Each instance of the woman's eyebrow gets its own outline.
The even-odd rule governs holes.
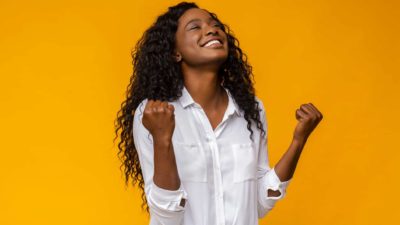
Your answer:
[[[196,21],[200,21],[200,19],[193,19],[189,21],[185,26],[185,27],[191,23]]]
[[[185,27],[191,23],[197,21],[201,21],[201,19],[197,18],[193,19],[190,20],[190,21],[186,23]],[[208,20],[209,23],[211,20],[215,20],[216,21],[213,17],[209,17]]]

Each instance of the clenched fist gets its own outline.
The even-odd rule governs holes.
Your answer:
[[[143,118],[142,120],[143,124],[153,137],[153,139],[162,140],[171,140],[175,126],[174,106],[165,101],[155,100],[151,100],[149,99],[145,106]]]
[[[322,119],[323,115],[319,111],[312,103],[307,103],[309,104],[302,104],[299,109],[296,110],[296,119],[299,121],[295,129],[294,135],[294,139],[302,140],[306,140],[314,129]]]

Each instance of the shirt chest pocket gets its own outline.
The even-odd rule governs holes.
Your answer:
[[[234,173],[233,175],[234,179],[234,183],[241,182],[248,180],[254,180],[256,179],[257,171],[257,157],[256,148],[255,148],[253,143],[249,142],[251,143],[244,143],[234,144],[233,143],[232,148],[234,159]]]
[[[174,149],[177,166],[178,171],[181,181],[203,182],[207,182],[207,172],[206,159],[204,149],[200,143],[186,143],[174,142]]]

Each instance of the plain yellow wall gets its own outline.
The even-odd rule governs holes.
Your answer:
[[[354,0],[310,1],[281,0],[269,1],[196,1],[202,7],[216,13],[222,21],[230,25],[254,68],[257,94],[265,103],[269,122],[269,152],[273,167],[289,145],[296,122],[295,111],[302,103],[313,102],[324,115],[324,119],[309,139],[286,196],[259,224],[300,225],[339,225],[400,224],[399,139],[399,117],[400,10],[399,1],[361,1]],[[113,122],[124,96],[132,69],[130,51],[145,29],[149,27],[156,17],[178,1],[15,1],[1,0],[0,5],[0,110],[1,133],[0,180],[0,224],[5,225],[72,225],[89,225],[148,224],[148,218],[141,210],[140,192],[135,188],[125,188],[116,153],[117,149],[111,141],[114,137]]]

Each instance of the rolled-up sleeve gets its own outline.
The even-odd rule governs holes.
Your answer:
[[[277,175],[274,168],[271,169],[269,165],[268,148],[268,128],[267,124],[266,113],[262,101],[257,98],[261,109],[260,119],[266,132],[266,136],[260,136],[259,150],[258,157],[258,167],[257,171],[258,183],[258,202],[257,206],[258,212],[258,217],[261,218],[265,216],[275,205],[277,201],[281,200],[286,194],[286,190],[289,184],[292,179],[285,181],[281,181]],[[268,189],[281,192],[279,196],[268,196]]]
[[[165,225],[178,225],[182,223],[183,218],[183,214],[185,210],[185,202],[188,197],[182,183],[177,190],[170,190],[164,189],[158,186],[153,182],[154,168],[154,153],[153,140],[151,135],[143,125],[142,122],[143,111],[147,101],[145,98],[139,105],[135,112],[133,130],[134,142],[138,155],[144,180],[144,187],[151,218],[150,219],[150,224]]]

